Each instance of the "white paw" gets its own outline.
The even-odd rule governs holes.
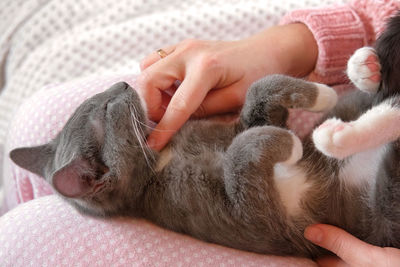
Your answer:
[[[308,109],[310,111],[317,112],[326,111],[330,110],[336,105],[338,98],[336,91],[330,87],[326,85],[318,83],[314,83],[318,90],[318,95],[315,103],[314,106]]]
[[[290,156],[286,161],[282,162],[279,163],[287,165],[292,165],[296,163],[302,158],[303,154],[303,149],[302,144],[300,140],[295,134],[291,133],[292,138],[293,142],[292,152]]]
[[[347,67],[347,74],[349,78],[353,83],[356,87],[363,91],[371,93],[375,93],[378,89],[380,84],[381,77],[380,73],[381,67],[379,63],[379,60],[374,49],[370,47],[362,47],[355,52],[351,57],[348,62]]]
[[[358,143],[355,139],[357,133],[354,126],[350,123],[344,122],[336,118],[332,118],[327,120],[317,128],[313,132],[312,136],[315,147],[324,154],[333,158],[342,159],[352,155],[358,151]]]

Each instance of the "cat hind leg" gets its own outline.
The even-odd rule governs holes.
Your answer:
[[[328,119],[313,131],[312,137],[316,148],[324,154],[333,158],[342,159],[357,153],[380,146],[395,140],[400,136],[400,107],[394,103],[399,102],[399,98],[394,99],[390,99],[372,108],[358,118],[357,120],[349,122],[343,122],[342,120],[335,118]]]
[[[288,130],[272,126],[252,127],[236,137],[227,151],[224,164],[224,177],[226,193],[231,202],[241,217],[246,212],[249,218],[258,218],[259,223],[265,220],[265,214],[275,214],[279,217],[283,214],[295,215],[301,211],[300,204],[303,195],[309,186],[304,172],[295,164],[303,157],[303,148],[300,139]],[[272,196],[280,196],[277,198]]]
[[[302,158],[303,150],[301,142],[297,136],[285,129],[272,126],[264,126],[260,127],[253,127],[236,136],[232,143],[228,148],[225,155],[224,166],[224,174],[225,186],[228,194],[233,202],[244,198],[236,196],[239,195],[248,194],[248,198],[252,198],[258,195],[253,193],[254,188],[261,190],[266,190],[266,183],[272,179],[274,167],[277,164],[288,166],[296,164]],[[262,201],[258,204],[265,206],[266,201]],[[269,195],[265,194],[266,198]]]
[[[291,136],[293,144],[291,151],[287,159],[283,161],[279,162],[279,164],[286,165],[294,165],[302,158],[303,154],[303,149],[301,140],[294,134],[290,132],[289,132]]]
[[[362,47],[355,52],[350,58],[347,65],[347,74],[349,78],[356,87],[363,91],[371,93],[376,93],[379,87],[381,79],[381,73],[380,75],[381,66],[375,50],[371,47]]]

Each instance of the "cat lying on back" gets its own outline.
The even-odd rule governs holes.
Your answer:
[[[377,53],[382,64],[382,84],[369,81],[370,72],[364,64],[367,58],[374,55],[374,50],[365,48],[357,52],[349,63],[349,76],[364,90],[377,91],[375,95],[357,91],[342,100],[335,106],[337,97],[334,91],[327,86],[280,75],[268,76],[251,85],[238,123],[224,123],[204,120],[188,122],[160,154],[146,147],[146,137],[151,129],[147,125],[146,108],[136,92],[127,83],[118,83],[108,90],[85,101],[76,111],[56,138],[49,143],[36,147],[15,149],[9,155],[18,165],[44,177],[70,203],[83,213],[98,216],[112,216],[123,215],[144,218],[164,227],[207,241],[249,251],[282,255],[317,256],[327,252],[304,239],[303,232],[306,226],[318,222],[336,225],[365,241],[375,245],[400,248],[400,156],[397,138],[400,118],[399,98],[396,91],[400,89],[399,64],[400,56],[392,52],[400,47],[400,17],[396,17],[377,43]],[[330,111],[325,122],[313,131],[312,136],[301,143],[297,137],[285,128],[289,108],[300,108],[312,111]]]

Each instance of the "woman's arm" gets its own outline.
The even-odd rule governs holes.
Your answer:
[[[254,81],[266,75],[274,73],[283,73],[295,76],[305,76],[313,69],[317,58],[317,46],[313,36],[306,26],[300,23],[272,27],[250,37],[239,41],[213,41],[187,40],[171,47],[163,48],[168,55],[161,60],[157,53],[153,53],[144,59],[141,64],[142,72],[138,80],[139,91],[146,102],[150,118],[160,122],[147,141],[153,149],[160,150],[191,115],[203,116],[234,111],[238,110],[242,105],[248,88]],[[176,80],[183,81],[178,89],[170,96],[166,93],[174,84]]]
[[[394,13],[400,7],[397,1],[354,1],[350,4],[320,9],[312,9],[300,10],[289,13],[282,21],[283,26],[272,27],[246,39],[232,42],[188,40],[164,49],[168,55],[161,60],[155,52],[142,61],[142,72],[138,80],[139,90],[147,104],[150,118],[160,122],[148,138],[149,145],[156,150],[162,149],[172,136],[193,114],[200,116],[234,111],[240,108],[243,103],[247,89],[251,83],[263,76],[274,73],[281,73],[296,76],[309,76],[309,79],[335,85],[347,81],[344,71],[348,59],[356,49],[372,43],[385,21],[386,17]],[[165,94],[174,84],[176,80],[183,81],[178,89],[170,94]]]
[[[353,0],[347,5],[336,6],[325,8],[296,10],[287,14],[281,21],[281,24],[302,23],[306,25],[312,33],[317,42],[319,54],[315,67],[309,77],[312,80],[330,84],[340,84],[348,81],[344,72],[348,60],[355,50],[364,46],[372,45],[383,29],[387,18],[395,14],[400,8],[400,2],[391,0]]]

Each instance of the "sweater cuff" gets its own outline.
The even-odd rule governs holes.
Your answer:
[[[305,24],[313,34],[318,46],[318,57],[314,71],[309,75],[309,79],[328,84],[336,84],[346,82],[347,78],[345,71],[348,60],[355,50],[367,44],[366,32],[362,22],[357,14],[348,6],[338,6],[334,7],[321,9],[309,9],[297,10],[289,13],[281,19],[280,24],[286,24],[299,22]]]

